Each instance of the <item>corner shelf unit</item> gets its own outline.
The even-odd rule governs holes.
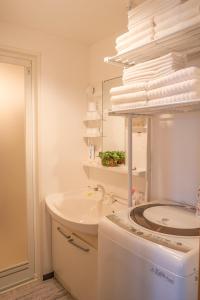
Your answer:
[[[156,115],[163,114],[167,114],[184,113],[196,111],[200,111],[200,99],[197,99],[189,101],[180,101],[176,103],[155,103],[155,100],[152,104],[151,101],[145,103],[145,105],[139,105],[136,103],[128,104],[124,106],[118,106],[108,113],[109,115],[116,116],[123,116],[127,117],[128,123],[128,205],[132,207],[132,186],[133,182],[132,169],[132,125],[132,119],[142,116],[147,118],[147,164],[145,176],[146,186],[145,197],[147,202],[150,195],[151,179],[151,118]],[[122,65],[126,68],[145,61],[150,60],[174,51],[184,54],[188,56],[200,53],[200,22],[194,25],[183,28],[183,27],[173,33],[144,45],[135,49],[128,49],[122,53],[111,57],[105,57],[104,62],[117,65]]]
[[[126,166],[108,167],[103,166],[100,164],[96,162],[89,161],[85,161],[84,163],[83,161],[83,166],[88,168],[92,168],[99,169],[104,171],[117,173],[122,174],[128,174],[128,167]],[[132,173],[132,175],[135,176],[145,176],[146,171],[142,169],[138,169],[134,170],[133,168]]]

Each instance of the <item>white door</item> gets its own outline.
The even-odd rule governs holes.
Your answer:
[[[14,59],[8,57],[0,56],[0,291],[24,281],[31,279],[34,275],[34,204],[34,148],[34,113],[31,88],[31,64],[30,60]]]

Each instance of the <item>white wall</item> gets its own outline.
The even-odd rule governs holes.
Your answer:
[[[115,35],[101,41],[91,46],[89,52],[89,79],[91,83],[97,83],[100,81],[109,79],[113,77],[121,76],[122,72],[122,68],[120,67],[104,63],[104,57],[109,56],[115,55],[116,54],[115,47],[115,39],[117,35]],[[125,33],[126,29],[124,29]]]
[[[44,196],[50,193],[62,192],[77,186],[84,185],[86,181],[86,177],[81,165],[81,161],[85,155],[86,148],[82,137],[83,131],[83,125],[82,121],[86,112],[85,89],[87,85],[88,73],[88,48],[80,44],[76,43],[51,35],[47,35],[37,31],[34,31],[3,23],[0,23],[0,43],[1,47],[12,47],[25,50],[27,53],[32,52],[40,53],[41,57],[40,84],[40,93],[38,107],[39,114],[38,117],[39,148],[40,194],[40,204],[44,209]],[[50,225],[48,220],[48,226],[46,232],[46,226],[43,227],[43,250],[42,265],[43,273],[47,273],[51,271],[51,254]],[[43,214],[43,224],[45,224],[45,217]]]
[[[199,137],[200,127],[200,112],[195,112],[196,113],[179,114],[166,118],[168,119],[155,118],[153,122],[152,154],[152,200],[169,200],[183,202],[194,205],[196,201],[197,189],[200,183],[200,141]]]

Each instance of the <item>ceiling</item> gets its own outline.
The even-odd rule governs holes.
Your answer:
[[[128,0],[0,0],[0,21],[16,24],[30,28],[57,35],[70,39],[82,42],[86,44],[90,45],[100,40],[116,33],[125,31],[127,22],[127,6]]]

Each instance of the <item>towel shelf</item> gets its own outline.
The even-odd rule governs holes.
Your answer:
[[[190,112],[199,111],[200,109],[200,99],[196,99],[196,100],[187,101],[176,103],[165,104],[153,105],[147,103],[146,105],[138,107],[135,107],[135,103],[127,105],[127,107],[122,109],[113,110],[109,112],[109,115],[115,116],[126,116],[131,115],[136,117],[141,116],[151,116],[161,114],[170,114],[179,113]]]
[[[172,51],[177,51],[184,54],[188,55],[192,55],[196,53],[200,52],[200,23],[197,24],[178,31],[166,36],[159,39],[154,40],[151,42],[139,47],[135,49],[129,49],[120,54],[111,57],[107,57],[103,60],[107,63],[118,65],[124,65],[124,67],[129,67],[135,64],[156,58],[156,57],[164,55]]]

